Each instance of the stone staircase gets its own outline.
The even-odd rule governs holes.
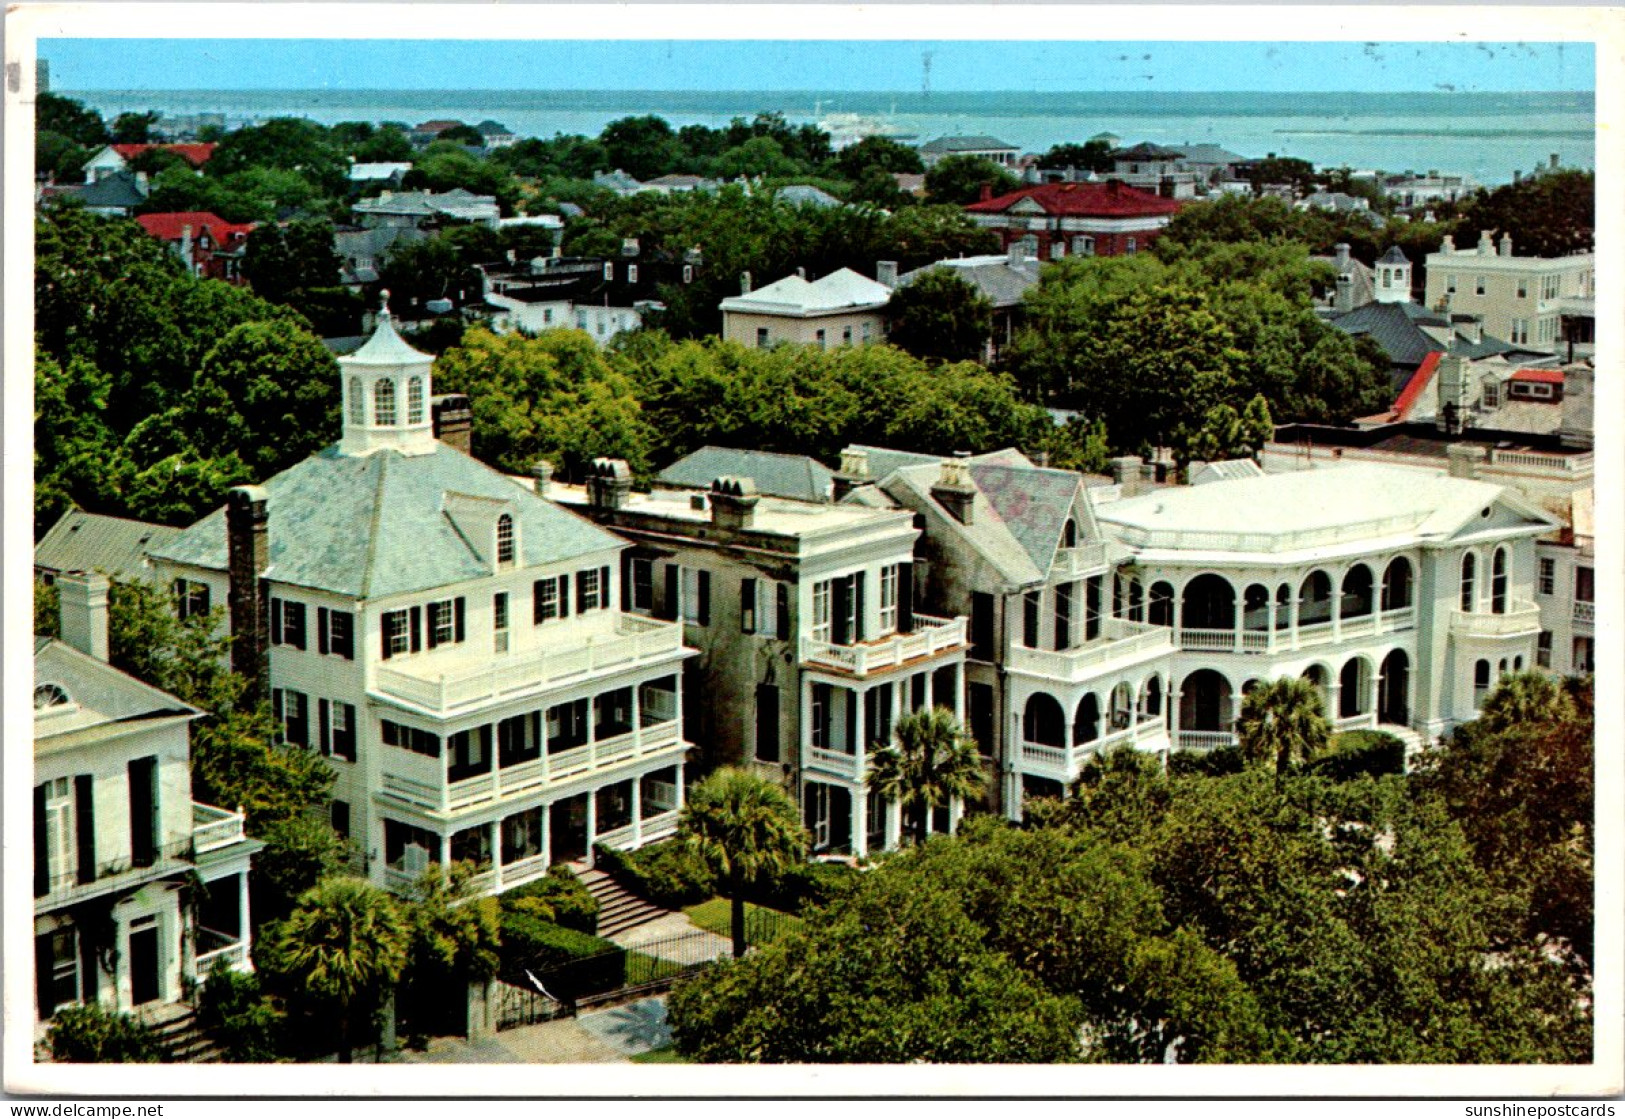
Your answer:
[[[1395,724],[1380,723],[1376,729],[1401,740],[1404,744],[1406,767],[1408,772],[1417,756],[1428,749],[1433,744],[1425,736],[1409,727]]]
[[[164,1055],[162,1060],[172,1063],[206,1063],[220,1060],[223,1052],[198,1026],[194,1009],[185,1002],[167,1005],[142,1016],[152,1031]]]
[[[597,935],[606,939],[669,914],[671,911],[658,907],[630,893],[604,872],[577,864],[571,867],[599,903]]]

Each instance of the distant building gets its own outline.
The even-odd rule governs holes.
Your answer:
[[[438,119],[424,122],[408,130],[407,137],[414,147],[421,148],[439,139],[442,133],[453,128],[467,126],[461,121],[450,119]]]
[[[369,163],[353,163],[349,165],[347,177],[352,186],[358,188],[380,183],[392,190],[398,190],[407,174],[413,166],[411,162],[373,162]]]
[[[104,216],[127,217],[145,203],[151,189],[146,172],[118,171],[82,185],[56,188],[50,197],[76,199],[88,212]]]
[[[1443,174],[1431,169],[1425,175],[1417,176],[1410,173],[1385,178],[1380,183],[1381,190],[1399,209],[1410,209],[1442,202],[1454,202],[1470,195],[1479,188],[1479,183],[1471,177],[1463,174]]]
[[[494,264],[482,266],[484,307],[479,309],[497,331],[518,329],[533,333],[561,327],[580,329],[603,345],[619,334],[640,329],[649,317],[664,311],[663,288],[692,284],[703,273],[703,255],[695,248],[678,254],[646,257],[635,240],[628,240],[619,259],[595,257],[539,257],[525,264]]]
[[[108,145],[99,150],[82,166],[87,182],[94,182],[112,175],[129,170],[130,161],[146,151],[165,151],[177,155],[195,169],[200,169],[209,161],[218,145],[214,143],[133,143]]]
[[[983,353],[984,360],[990,362],[1009,344],[1020,321],[1025,293],[1038,284],[1041,262],[1026,257],[1023,241],[1013,242],[1006,254],[945,259],[901,275],[896,285],[899,289],[909,286],[928,273],[941,269],[964,281],[991,303],[993,310],[993,328]]]
[[[891,295],[889,287],[844,268],[810,283],[801,275],[788,276],[762,288],[721,300],[724,339],[763,349],[783,341],[828,348],[884,341],[887,332],[885,310]]]
[[[149,235],[169,245],[193,275],[216,279],[232,283],[244,283],[242,264],[249,238],[256,223],[230,223],[209,212],[177,212],[139,215],[136,220]]]
[[[394,226],[425,232],[437,229],[445,221],[466,222],[496,229],[500,218],[500,209],[494,196],[478,195],[459,188],[443,193],[424,191],[395,192],[386,191],[374,198],[360,200],[354,203],[352,210],[359,224],[366,228]]]
[[[1188,142],[1178,146],[1183,154],[1177,163],[1179,169],[1196,175],[1199,183],[1206,184],[1231,178],[1235,167],[1246,162],[1248,158],[1211,143],[1193,144]]]
[[[957,135],[942,137],[929,141],[918,149],[925,166],[929,169],[948,156],[972,156],[984,159],[1004,167],[1014,167],[1020,154],[1020,148],[993,137],[985,135]]]
[[[1514,256],[1511,236],[1503,234],[1497,247],[1486,230],[1474,249],[1457,249],[1452,238],[1447,236],[1440,250],[1427,256],[1426,306],[1440,311],[1476,314],[1482,318],[1486,332],[1515,344],[1553,351],[1567,348],[1570,359],[1591,354],[1595,336],[1595,252],[1552,258]]]
[[[803,184],[791,184],[778,189],[775,196],[778,201],[800,206],[809,206],[820,209],[837,208],[847,205],[841,200],[814,186]]]
[[[1112,181],[1101,183],[1052,183],[1023,188],[996,198],[988,198],[964,207],[976,225],[997,231],[1003,248],[1024,240],[1028,256],[1052,261],[1068,255],[1131,255],[1148,247],[1181,207],[1181,202]]]
[[[1197,193],[1198,175],[1183,167],[1185,152],[1143,141],[1133,147],[1112,151],[1113,168],[1110,176],[1130,186],[1167,198],[1190,199]]]
[[[484,147],[488,149],[497,149],[511,146],[517,142],[518,138],[508,127],[494,120],[488,119],[474,126],[475,130],[481,135]]]
[[[58,577],[70,571],[98,572],[123,583],[151,582],[154,576],[147,553],[172,539],[180,529],[73,509],[64,513],[34,548],[34,576],[47,585],[53,584]]]

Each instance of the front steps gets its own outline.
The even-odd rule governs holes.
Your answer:
[[[600,907],[596,935],[608,939],[620,933],[668,915],[671,911],[656,906],[630,893],[604,872],[576,864],[571,868],[588,888],[598,902]]]
[[[219,1061],[222,1056],[221,1049],[198,1027],[194,1009],[186,1003],[176,1003],[141,1016],[152,1030],[163,1053],[163,1061],[171,1063],[205,1063]]]

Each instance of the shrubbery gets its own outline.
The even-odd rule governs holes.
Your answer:
[[[263,993],[258,975],[217,968],[209,976],[201,988],[197,1013],[197,1023],[220,1047],[227,1062],[263,1063],[275,1060],[278,1055],[276,1033],[282,1017]]]
[[[1172,751],[1168,761],[1168,774],[1175,776],[1186,775],[1225,776],[1241,772],[1245,767],[1245,761],[1238,747],[1230,746],[1207,751]]]
[[[550,972],[547,991],[555,997],[567,1000],[624,986],[626,970],[626,952],[610,941],[551,923],[521,911],[505,908],[501,918],[503,972],[512,980],[523,982],[522,971],[537,973]]]
[[[504,916],[512,912],[588,934],[596,933],[599,908],[597,900],[575,874],[562,864],[550,867],[546,876],[507,891],[501,895],[500,901]]]
[[[678,842],[668,841],[650,845],[636,850],[619,850],[603,844],[594,845],[595,866],[617,880],[623,887],[658,906],[674,909],[709,899],[715,892],[715,878],[700,858]]]
[[[127,1013],[109,1011],[98,1003],[62,1007],[56,1013],[47,1035],[52,1059],[57,1062],[76,1063],[157,1063],[161,1058],[160,1046],[149,1028]]]
[[[1404,773],[1405,747],[1401,740],[1389,733],[1375,730],[1354,730],[1337,735],[1332,740],[1330,753],[1309,763],[1306,772],[1340,781],[1347,781],[1363,775],[1376,777]]]
[[[830,904],[854,891],[862,875],[861,871],[841,863],[817,863],[809,862],[797,866],[775,880],[748,887],[746,894],[747,900],[763,906],[799,915],[810,909]]]

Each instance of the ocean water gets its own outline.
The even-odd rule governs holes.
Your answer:
[[[924,141],[945,134],[990,134],[1027,151],[1043,152],[1056,143],[1080,142],[1107,130],[1129,144],[1144,140],[1175,147],[1183,143],[1214,143],[1245,156],[1281,155],[1305,159],[1319,166],[1463,173],[1489,185],[1502,183],[1555,157],[1566,167],[1595,166],[1595,105],[1590,93],[1035,93],[1031,92],[863,93],[834,91],[748,92],[434,90],[370,91],[309,89],[278,91],[61,91],[93,106],[105,115],[154,109],[166,114],[223,113],[232,126],[281,115],[304,116],[324,124],[355,120],[417,122],[434,118],[497,119],[521,135],[597,134],[611,121],[628,115],[659,114],[677,127],[690,123],[718,127],[737,117],[777,110],[793,123],[811,123],[836,112],[876,117]]]

